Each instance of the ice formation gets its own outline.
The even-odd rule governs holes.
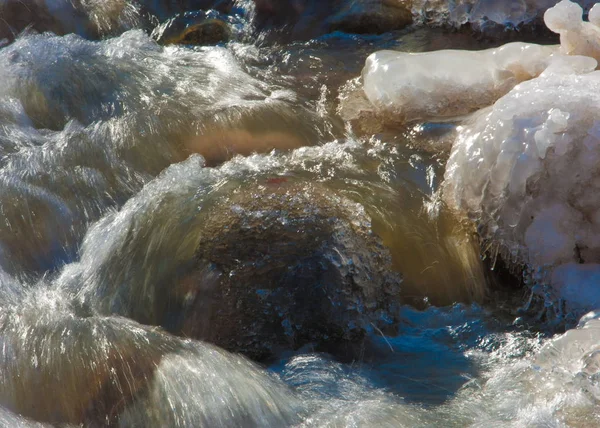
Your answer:
[[[560,34],[561,47],[560,49],[562,53],[570,55],[585,55],[600,60],[600,5],[596,4],[589,12],[589,22],[582,21],[583,9],[579,5],[568,0],[563,0],[554,7],[546,11],[544,18],[547,27],[554,32]]]
[[[535,21],[549,8],[556,4],[558,0],[515,0],[511,1],[503,0],[413,0],[412,5],[413,16],[416,22],[425,22],[435,25],[448,25],[458,27],[467,24],[478,30],[485,31],[488,27],[497,25],[515,27]],[[595,0],[578,0],[577,3],[587,10],[594,4]]]
[[[363,87],[369,101],[379,110],[391,115],[394,121],[407,121],[427,118],[459,116],[490,105],[520,82],[537,76],[546,68],[557,47],[516,42],[507,44],[499,48],[477,51],[446,50],[424,53],[408,53],[389,51],[380,51],[368,56],[363,73]]]
[[[595,71],[600,52],[600,5],[591,9],[588,22],[582,21],[582,8],[574,3],[564,0],[545,13],[545,20],[549,28],[561,34],[561,55],[553,56],[547,69],[537,78],[520,84],[489,108],[475,114],[461,129],[447,165],[443,197],[453,208],[466,213],[478,222],[480,234],[511,264],[525,265],[535,282],[551,285],[551,294],[566,301],[569,309],[590,309],[600,306],[600,211],[600,116],[600,71]]]
[[[600,305],[600,294],[588,288],[586,296],[576,297],[585,288],[578,279],[600,274],[600,270],[588,264],[600,262],[600,185],[600,72],[594,71],[596,60],[586,57],[571,57],[550,66],[539,78],[520,84],[488,110],[483,111],[464,127],[453,147],[446,171],[445,198],[452,206],[478,219],[482,236],[498,244],[508,260],[549,272],[556,267],[554,284],[563,297],[575,304]],[[577,278],[578,290],[573,290],[570,279]]]

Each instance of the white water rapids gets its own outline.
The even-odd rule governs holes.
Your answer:
[[[499,162],[485,170],[459,167],[503,150],[483,143],[508,144],[503,132],[528,136],[522,117],[535,110],[531,105],[514,107],[523,96],[534,98],[547,89],[550,95],[537,109],[544,112],[557,103],[544,81],[565,89],[587,80],[597,87],[595,75],[560,78],[547,73],[530,82],[546,68],[560,47],[527,48],[524,43],[471,56],[470,49],[498,48],[500,41],[471,34],[494,25],[513,27],[536,22],[552,2],[516,1],[508,11],[492,1],[402,3],[415,24],[404,29],[363,35],[311,28],[311,19],[329,14],[323,3],[303,1],[288,9],[269,1],[30,1],[0,0],[0,199],[0,427],[443,427],[591,427],[600,425],[600,316],[556,299],[551,284],[521,278],[509,261],[480,246],[479,238],[491,239],[477,222],[486,216],[486,226],[501,225],[504,199],[524,210],[544,210],[493,174]],[[215,20],[226,26],[229,39],[204,45],[158,44],[150,35],[152,28],[179,13],[189,20]],[[458,48],[469,61],[489,65],[487,77],[471,85],[474,74],[465,73],[462,87],[444,98],[439,91],[459,68],[450,56],[440,62],[408,53]],[[544,196],[578,208],[570,193],[553,194],[562,182],[549,171]],[[555,276],[594,290],[596,276],[557,270]],[[405,60],[417,57],[432,87],[414,89],[421,76],[402,68]],[[335,22],[363,13],[361,3],[336,2]],[[573,140],[596,135],[592,120],[577,119]],[[526,74],[501,54],[531,51]],[[474,189],[495,185],[502,187],[495,198],[481,203]],[[595,257],[594,234],[586,229],[581,257]],[[514,245],[533,245],[512,229],[492,235],[512,238]],[[404,80],[393,81],[377,67],[397,67]],[[493,106],[463,123],[464,115],[505,96]],[[560,145],[553,123],[547,125],[548,145]],[[519,147],[538,138],[517,140],[508,151],[517,158]],[[498,128],[476,121],[488,113]],[[466,209],[474,223],[459,217],[458,209]],[[559,260],[571,263],[569,246]],[[441,22],[453,28],[428,28]],[[555,162],[567,170],[567,158]],[[454,28],[471,22],[471,30]],[[495,79],[503,83],[487,92]]]

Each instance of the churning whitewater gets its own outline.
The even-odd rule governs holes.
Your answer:
[[[547,0],[285,0],[0,0],[0,427],[591,427],[600,425],[600,173],[600,8],[591,1]]]

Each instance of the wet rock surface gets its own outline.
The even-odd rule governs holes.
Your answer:
[[[334,0],[323,2],[312,0],[293,0],[285,1],[263,0],[255,0],[258,28],[284,27],[296,37],[312,37],[332,31],[338,30],[353,33],[374,33],[378,34],[403,28],[412,22],[412,16],[409,5],[400,0]]]
[[[288,182],[286,178],[277,177],[267,181],[254,192],[233,195],[211,208],[196,257],[197,269],[184,277],[177,286],[175,296],[182,305],[180,327],[184,335],[204,339],[231,351],[239,352],[258,360],[273,357],[281,349],[297,349],[308,344],[316,346],[357,342],[372,328],[393,328],[401,278],[391,270],[390,255],[370,229],[370,221],[360,205],[331,193],[323,185]]]
[[[152,37],[159,43],[165,45],[175,44],[194,45],[212,45],[228,41],[231,36],[231,32],[224,16],[212,11],[210,12],[194,12],[177,15],[155,28],[152,33]]]
[[[24,1],[18,0],[7,0],[0,3],[0,40],[5,39],[11,41],[24,31],[43,32],[52,32],[59,35],[75,33],[85,37],[92,38],[114,35],[141,24],[145,21],[143,8],[123,0],[108,0],[100,2],[90,2],[79,0],[70,1],[66,0],[47,1],[43,0]]]
[[[182,0],[172,1],[142,0],[134,3],[123,0],[88,1],[84,0],[6,0],[0,3],[0,40],[13,41],[22,31],[45,32],[52,32],[58,35],[74,33],[89,39],[95,39],[117,35],[132,28],[143,28],[150,31],[157,21],[163,21],[185,11],[194,11],[199,12],[211,10],[223,13],[230,13],[234,1],[228,0]]]
[[[331,30],[339,30],[352,33],[359,33],[379,34],[395,30],[401,29],[412,23],[412,14],[409,6],[404,2],[400,0],[365,0],[361,1],[350,1],[343,5],[340,11],[328,19]]]

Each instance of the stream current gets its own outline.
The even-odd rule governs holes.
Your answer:
[[[252,2],[239,2],[230,17],[232,40],[213,46],[159,45],[142,29],[132,4],[125,31],[99,38],[87,33],[60,35],[27,31],[0,50],[0,426],[247,427],[445,426],[597,426],[600,422],[600,323],[593,314],[580,321],[534,301],[513,276],[497,274],[496,260],[483,260],[473,229],[458,222],[436,197],[455,126],[452,122],[389,127],[370,117],[357,124],[346,112],[360,101],[354,86],[369,53],[382,49],[416,52],[447,48],[476,49],[494,44],[462,33],[415,27],[379,35],[358,35],[336,32],[301,41],[252,28]],[[301,288],[309,303],[298,305],[279,295],[273,277]],[[341,300],[310,291],[329,281],[343,284],[353,279]],[[353,298],[356,289],[367,290],[385,283],[387,304]],[[235,292],[259,297],[269,309],[230,304]],[[318,297],[332,300],[332,308],[313,303]],[[236,336],[242,324],[256,329]],[[334,325],[323,335],[319,330],[326,322]],[[214,292],[219,283],[229,291]]]

